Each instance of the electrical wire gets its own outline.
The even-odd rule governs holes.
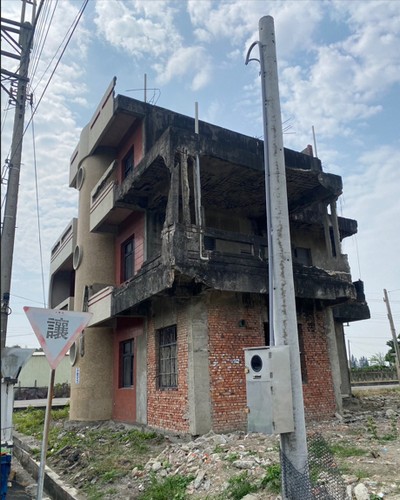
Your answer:
[[[35,107],[32,112],[31,116],[24,128],[21,139],[21,143],[29,127],[34,116],[38,110],[40,104],[46,92],[57,69],[73,35],[86,8],[89,0],[84,0],[82,5],[79,11],[67,33],[70,32],[65,45],[62,50],[46,84],[39,98]],[[7,159],[10,156],[11,146],[7,156]],[[20,146],[18,144],[16,147]],[[40,4],[43,5],[43,2]]]
[[[25,297],[13,294],[10,294],[11,297],[13,297],[25,300],[31,302],[35,303],[42,304],[42,302],[37,301],[30,298]]]
[[[36,106],[33,110],[31,117],[25,127],[23,134],[24,135],[38,109],[39,106],[49,86],[57,68],[63,56],[76,29],[85,9],[87,5],[89,0],[84,0],[82,6],[78,12],[77,16],[74,21],[73,25],[72,30],[62,51],[50,76],[40,97],[37,102]]]
[[[31,68],[36,68],[41,56],[41,48],[44,44],[43,40],[46,27],[46,22],[48,25],[47,31],[50,26],[50,22],[47,22],[49,11],[49,4],[48,0],[47,1],[47,7],[44,7],[42,16],[36,18],[35,34],[31,56]],[[45,0],[42,0],[42,7],[46,4]],[[34,73],[34,70],[31,71]]]
[[[58,4],[58,0],[56,0],[52,14],[49,22],[48,25],[45,37],[38,57],[36,65],[32,73],[31,80],[31,84],[33,87],[33,81],[35,77],[38,66],[39,60],[42,54],[45,42],[46,42],[49,30],[57,8]],[[34,86],[33,91],[34,93],[36,89],[44,77],[47,71],[53,62],[68,33],[68,31],[72,28],[69,28],[60,45],[57,49],[51,60],[47,66],[35,87]]]
[[[38,235],[39,250],[41,271],[42,282],[43,304],[44,308],[46,308],[45,289],[44,272],[42,243],[41,234],[40,213],[39,204],[38,181],[37,169],[36,146],[34,120],[32,118],[32,132],[33,152],[34,172],[35,182],[36,204],[37,217]],[[31,114],[33,111],[31,102],[31,104]]]

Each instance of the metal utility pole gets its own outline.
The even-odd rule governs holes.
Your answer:
[[[9,94],[16,104],[10,157],[8,165],[9,171],[6,198],[1,236],[1,349],[5,347],[6,343],[8,316],[10,311],[9,304],[15,234],[18,196],[22,150],[25,109],[27,96],[28,74],[29,61],[33,30],[32,24],[23,20],[25,13],[26,1],[23,2],[22,18],[20,23],[2,18],[2,31],[6,31],[8,38],[12,39],[10,33],[20,34],[18,42],[13,42],[17,50],[17,54],[1,51],[2,55],[16,59],[20,61],[18,73],[12,73],[4,69],[0,70],[2,74],[17,80],[17,90],[15,95]],[[6,23],[11,26],[5,28]]]
[[[270,282],[269,290],[270,300],[270,336],[275,339],[276,345],[290,345],[290,358],[294,421],[294,432],[281,434],[282,495],[284,499],[310,499],[311,495],[308,468],[308,458],[300,359],[300,353],[298,339],[291,247],[283,140],[278,78],[274,21],[271,16],[265,16],[259,20],[259,41],[252,44],[247,55],[246,64],[250,61],[249,54],[255,45],[259,45],[261,73],[264,126],[264,153],[268,241],[268,247]]]
[[[395,357],[396,367],[399,384],[400,384],[400,350],[397,339],[396,334],[393,318],[390,305],[388,294],[386,289],[383,290],[384,294],[384,299],[383,299],[386,305],[388,318],[389,320],[394,345],[395,353]]]
[[[350,345],[350,341],[348,338],[348,366],[350,371],[352,367],[351,352]]]

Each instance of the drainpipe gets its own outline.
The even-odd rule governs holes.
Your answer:
[[[334,241],[336,253],[336,257],[338,258],[340,256],[341,252],[340,234],[339,230],[337,213],[336,206],[336,201],[334,201],[330,204],[331,212],[331,219],[333,230]]]
[[[199,154],[196,154],[195,171],[195,208],[196,224],[200,227],[199,236],[199,254],[200,260],[207,261],[209,260],[209,256],[203,254],[204,231],[203,228],[203,218],[201,202],[201,190],[200,167],[200,161]],[[198,102],[195,102],[195,134],[199,135],[198,110]]]

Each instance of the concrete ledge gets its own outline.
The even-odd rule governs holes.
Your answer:
[[[44,491],[52,498],[58,500],[84,500],[85,497],[79,493],[76,489],[65,484],[59,475],[46,466],[45,468]],[[25,470],[37,481],[39,472],[40,463],[33,459],[31,447],[23,435],[14,432],[13,439],[13,454],[18,460]]]
[[[368,381],[363,381],[351,382],[351,387],[354,388],[365,386],[374,386],[399,385],[399,381],[395,380],[372,380],[370,381],[366,380]]]

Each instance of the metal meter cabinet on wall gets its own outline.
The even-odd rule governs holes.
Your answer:
[[[292,392],[290,372],[289,346],[282,346],[249,348],[245,349],[245,363],[248,418],[248,431],[269,434],[280,434],[294,431]]]

